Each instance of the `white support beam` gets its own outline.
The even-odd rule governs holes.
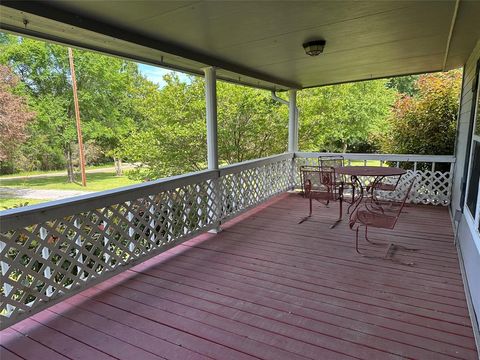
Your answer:
[[[218,132],[217,109],[216,76],[216,69],[213,67],[207,67],[203,69],[205,76],[205,88],[206,110],[207,143],[207,152],[208,170],[219,170],[218,151]],[[220,223],[222,205],[221,204],[221,194],[220,183],[217,178],[216,180],[212,180],[214,191],[209,190],[207,191],[210,199],[210,206],[215,209],[211,215],[215,214],[218,221],[214,229],[209,231],[213,233],[217,233],[221,231]]]
[[[289,90],[289,121],[288,144],[288,152],[294,152],[298,151],[298,114],[296,104],[296,96],[297,90]]]
[[[217,107],[216,84],[216,71],[214,67],[203,68],[205,75],[205,94],[206,98],[207,138],[208,170],[218,170],[219,166],[218,157],[217,122]]]

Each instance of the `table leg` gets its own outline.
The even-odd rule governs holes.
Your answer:
[[[351,179],[352,184],[358,184],[359,193],[358,198],[357,200],[352,201],[347,211],[347,213],[353,214],[362,201],[364,196],[364,190],[362,185],[360,181],[357,176],[353,175],[352,174]],[[353,206],[353,210],[351,213],[350,210]]]
[[[343,214],[343,183],[341,183],[339,191],[339,198],[338,196],[339,202],[339,217],[335,222],[335,223],[330,226],[330,229],[332,229],[336,227],[342,220]]]
[[[385,177],[383,176],[377,176],[373,182],[371,186],[371,197],[374,202],[378,201],[377,200],[375,197],[375,190],[377,186]]]

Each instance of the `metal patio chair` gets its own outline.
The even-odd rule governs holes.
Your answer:
[[[395,206],[395,202],[392,201],[386,202],[379,197],[378,194],[380,192],[384,194],[387,193],[393,193],[396,189],[401,180],[403,175],[396,176],[387,176],[379,181],[366,186],[366,192],[370,194],[369,202],[372,207],[382,210],[382,209],[390,207]]]
[[[309,192],[313,189],[317,189],[321,186],[319,173],[320,169],[318,166],[308,165],[304,165],[300,167],[300,175],[302,190],[303,197],[308,198]]]
[[[336,225],[342,216],[342,207],[343,185],[340,181],[337,185],[336,181],[334,168],[330,167],[302,166],[300,169],[304,192],[304,196],[309,199],[309,215],[303,218],[299,222],[299,224],[307,220],[311,217],[313,209],[313,200],[316,200],[320,202],[324,201],[324,205],[328,206],[331,201],[340,201],[340,214],[339,219],[332,227]]]
[[[355,187],[351,180],[347,176],[336,173],[335,170],[336,168],[345,166],[345,158],[341,155],[322,155],[318,157],[318,163],[319,167],[328,169],[328,168],[332,169],[334,173],[333,176],[335,180],[335,186],[340,187],[338,186],[342,185],[343,195],[345,195],[345,190],[347,187],[351,188],[351,199],[347,203],[352,204],[355,200]],[[345,201],[345,197],[341,200]]]
[[[410,179],[402,200],[397,202],[393,201],[382,201],[370,199],[361,204],[350,217],[350,228],[356,232],[355,247],[356,252],[364,257],[385,259],[405,265],[413,266],[413,263],[405,263],[394,259],[393,256],[397,250],[414,251],[418,249],[409,248],[391,243],[379,243],[371,241],[368,237],[368,228],[371,227],[393,230],[403,209],[416,180],[415,176]],[[359,227],[365,226],[365,239],[369,244],[381,246],[388,246],[386,253],[384,257],[374,256],[367,256],[359,250]]]
[[[373,199],[377,200],[376,191],[391,192],[395,191],[402,178],[403,175],[397,175],[395,176],[387,176],[383,178],[379,181],[367,186],[367,192],[371,192],[371,195]]]

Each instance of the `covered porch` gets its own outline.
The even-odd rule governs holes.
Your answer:
[[[479,334],[476,309],[479,304],[477,233],[466,236],[462,223],[473,123],[469,107],[474,100],[474,65],[480,51],[479,2],[457,1],[361,2],[278,2],[276,8],[260,2],[257,7],[247,2],[170,2],[158,6],[151,2],[49,2],[2,2],[2,30],[67,44],[205,76],[206,81],[208,170],[168,178],[104,192],[1,212],[0,262],[2,275],[1,358],[48,359],[62,358],[263,359],[476,359],[475,334]],[[319,153],[302,153],[298,147],[299,120],[295,94],[303,88],[450,69],[465,65],[456,155],[342,154],[348,162],[373,160],[402,167],[420,178],[394,231],[371,231],[372,239],[414,246],[420,251],[395,255],[416,263],[412,267],[358,256],[354,249],[354,237],[346,218],[334,230],[329,227],[338,214],[335,204],[315,207],[311,220],[297,224],[308,212],[308,203],[295,190],[300,188],[299,165],[316,163]],[[289,102],[288,137],[288,152],[224,167],[218,166],[216,84],[217,79],[273,91],[289,91]],[[330,48],[323,58],[307,58],[301,44],[313,36],[325,37]],[[363,244],[362,249],[373,254],[382,250]]]
[[[393,242],[418,248],[418,252],[398,255],[416,263],[412,268],[390,262],[360,258],[354,251],[354,235],[345,221],[334,229],[328,228],[337,215],[335,206],[316,205],[312,219],[302,224],[297,222],[307,211],[305,199],[297,193],[284,193],[224,224],[222,233],[200,235],[186,242],[12,326],[1,333],[2,358],[49,359],[73,358],[78,359],[158,359],[405,359],[476,359],[477,355],[448,211],[445,207],[413,205],[407,207],[394,232],[372,230],[371,237],[382,242]],[[362,246],[363,250],[373,253],[381,250],[371,246]]]

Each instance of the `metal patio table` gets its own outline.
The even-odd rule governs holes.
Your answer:
[[[374,178],[372,182],[367,186],[371,191],[373,195],[376,185],[380,183],[385,177],[394,176],[398,176],[400,177],[406,173],[406,170],[396,167],[367,166],[341,166],[339,167],[335,167],[336,174],[350,176],[352,184],[359,189],[359,197],[357,200],[353,199],[348,211],[349,212],[351,207],[355,205],[354,210],[356,209],[363,199],[365,191],[364,184],[359,178],[366,177]]]

